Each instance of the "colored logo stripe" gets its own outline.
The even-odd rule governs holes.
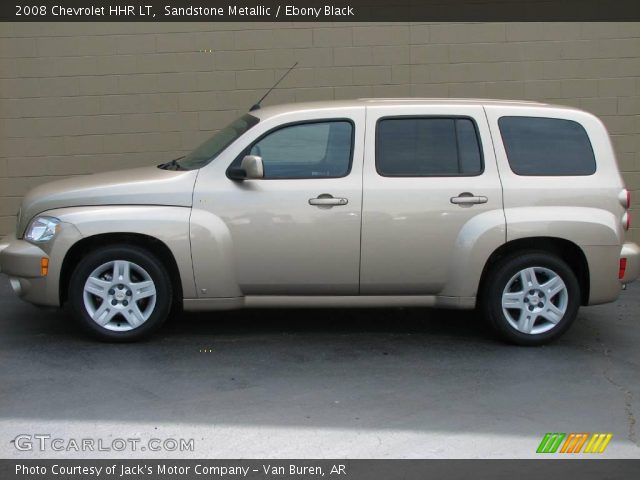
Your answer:
[[[586,447],[583,453],[603,453],[611,440],[613,435],[610,433],[594,433]]]
[[[571,433],[567,438],[564,443],[559,453],[579,453],[582,447],[586,441],[589,436],[589,433]]]
[[[577,433],[575,432],[568,434],[555,432],[557,433],[546,433],[536,451],[536,453],[547,453],[551,454],[555,453],[580,453],[586,442],[587,446],[582,453],[603,453],[614,435],[610,433],[596,433],[592,434],[584,432]],[[561,443],[562,446],[558,452]]]
[[[547,433],[543,438],[536,452],[539,453],[555,453],[560,445],[566,434],[564,433]]]

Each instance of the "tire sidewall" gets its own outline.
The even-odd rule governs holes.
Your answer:
[[[100,340],[116,342],[136,341],[146,337],[159,328],[166,319],[171,309],[173,295],[170,280],[166,270],[157,258],[142,248],[126,245],[117,245],[94,251],[89,253],[81,259],[71,276],[68,295],[70,306],[76,319],[85,330]],[[116,260],[125,260],[136,264],[147,271],[154,283],[156,290],[156,301],[154,309],[148,320],[138,327],[128,331],[119,332],[106,329],[95,323],[85,308],[83,295],[85,282],[91,273],[102,264]]]
[[[541,345],[549,342],[561,336],[571,325],[575,319],[580,305],[580,288],[576,276],[569,266],[561,259],[551,254],[544,252],[528,252],[512,256],[506,258],[498,264],[488,279],[484,295],[484,305],[485,313],[491,325],[501,337],[510,342],[522,345]],[[568,301],[566,312],[558,324],[549,331],[538,334],[525,334],[515,329],[507,320],[502,309],[502,296],[505,287],[515,274],[528,267],[542,267],[550,269],[561,277],[567,287]]]

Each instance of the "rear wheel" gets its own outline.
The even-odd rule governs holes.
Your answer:
[[[69,287],[69,297],[72,310],[82,326],[92,334],[102,340],[115,341],[133,341],[146,337],[154,331],[166,320],[172,305],[172,291],[170,279],[163,265],[150,253],[138,247],[127,245],[118,245],[92,252],[83,257],[72,274]]]
[[[531,251],[509,256],[498,262],[490,272],[486,280],[481,300],[484,314],[492,327],[502,338],[512,343],[523,345],[540,345],[556,339],[566,331],[576,318],[580,303],[580,288],[575,274],[563,260],[549,253]]]

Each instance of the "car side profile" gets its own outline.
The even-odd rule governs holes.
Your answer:
[[[266,307],[433,307],[477,309],[506,341],[526,345],[543,344],[564,334],[576,317],[579,307],[615,301],[623,285],[637,278],[640,270],[640,248],[624,240],[629,224],[630,193],[625,189],[606,128],[596,117],[578,109],[523,101],[431,99],[363,99],[272,106],[249,111],[185,156],[162,165],[71,178],[38,186],[24,197],[14,233],[0,248],[0,270],[8,275],[14,291],[24,300],[40,305],[58,307],[68,302],[80,324],[99,338],[114,341],[140,340],[158,328],[176,305],[190,311]]]

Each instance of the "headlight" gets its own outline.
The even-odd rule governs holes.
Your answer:
[[[57,233],[60,220],[54,217],[40,216],[31,221],[25,233],[25,239],[34,242],[46,242],[52,239]]]

